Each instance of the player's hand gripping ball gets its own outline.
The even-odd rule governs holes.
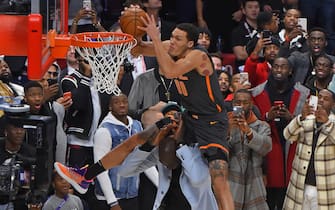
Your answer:
[[[141,17],[145,18],[146,16],[146,12],[143,10],[139,8],[135,7],[131,7],[124,11],[120,18],[120,26],[123,33],[126,33],[134,36],[135,37],[141,37],[145,35],[145,31],[138,29],[137,26],[145,27],[143,26],[145,26],[141,18]]]

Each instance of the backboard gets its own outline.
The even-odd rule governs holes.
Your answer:
[[[27,56],[28,60],[28,78],[31,80],[39,80],[53,61],[59,58],[65,58],[68,46],[70,45],[70,37],[68,37],[68,0],[36,0],[26,1],[12,0],[12,5],[14,1],[15,7],[8,5],[0,5],[0,25],[1,29],[0,38],[0,54],[8,56]],[[29,4],[20,5],[19,2],[25,2]],[[49,33],[50,29],[53,31]]]

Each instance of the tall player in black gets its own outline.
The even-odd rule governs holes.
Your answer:
[[[184,138],[186,144],[198,143],[201,150],[208,161],[214,193],[220,210],[233,210],[234,206],[232,196],[229,188],[228,177],[228,158],[229,152],[226,141],[228,126],[227,116],[223,106],[223,99],[219,87],[216,74],[210,57],[205,51],[195,47],[198,37],[198,30],[194,25],[186,23],[178,25],[173,31],[170,40],[162,42],[154,18],[148,16],[143,20],[145,23],[145,27],[141,27],[150,37],[153,42],[142,42],[140,37],[137,38],[138,44],[132,51],[133,54],[141,54],[145,56],[156,56],[159,64],[160,69],[166,78],[176,78],[176,86],[179,92],[182,96],[182,104],[187,111],[184,117],[185,126],[186,126]],[[120,151],[122,151],[122,155],[115,155],[116,151],[112,151],[106,154],[101,160],[87,168],[77,169],[69,168],[59,163],[55,163],[55,168],[62,177],[67,180],[75,187],[85,192],[91,180],[100,173],[118,165],[131,150],[138,144],[143,144],[148,137],[142,138],[137,138],[134,136],[127,140]]]
[[[184,122],[185,122],[186,129],[184,138],[187,144],[194,143],[198,143],[203,152],[204,156],[208,159],[214,192],[220,209],[234,209],[233,202],[228,183],[228,155],[229,153],[226,140],[228,126],[226,112],[223,107],[223,99],[219,87],[213,65],[209,56],[205,51],[195,47],[198,37],[198,30],[194,25],[186,23],[179,24],[172,33],[170,40],[162,42],[159,37],[159,32],[154,21],[153,17],[148,16],[144,21],[146,26],[139,28],[145,31],[151,38],[152,42],[140,42],[132,52],[150,56],[156,56],[158,61],[161,72],[168,78],[176,78],[176,86],[179,92],[182,96],[182,104],[186,110]]]

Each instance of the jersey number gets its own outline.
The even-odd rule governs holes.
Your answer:
[[[185,83],[183,82],[188,80],[188,77],[184,76],[180,76],[176,81],[175,79],[175,84],[179,94],[185,96],[185,97],[188,96],[188,93]]]

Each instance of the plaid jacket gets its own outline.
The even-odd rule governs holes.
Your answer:
[[[287,191],[283,209],[291,210],[297,210],[302,209],[302,206],[304,190],[306,174],[311,155],[314,126],[313,120],[304,119],[306,120],[300,122],[300,114],[290,122],[284,130],[284,135],[286,139],[292,142],[298,142],[298,143],[292,168],[292,173]],[[321,126],[320,132],[315,150],[314,162],[315,166],[316,182],[318,194],[318,203],[319,207],[318,210],[322,210],[335,209],[335,124],[334,120],[330,120]],[[330,114],[329,119],[334,119],[334,115]]]
[[[230,137],[229,143],[231,147],[229,165],[229,179],[230,189],[232,193],[236,210],[265,210],[269,209],[266,200],[266,192],[263,180],[262,166],[263,158],[272,148],[271,131],[269,125],[265,122],[257,119],[257,118],[252,111],[247,120],[247,122],[252,130],[253,134],[252,140],[248,141],[246,135],[241,135],[241,131],[239,129],[235,128],[230,129]],[[228,115],[230,120],[233,116],[231,111]]]

